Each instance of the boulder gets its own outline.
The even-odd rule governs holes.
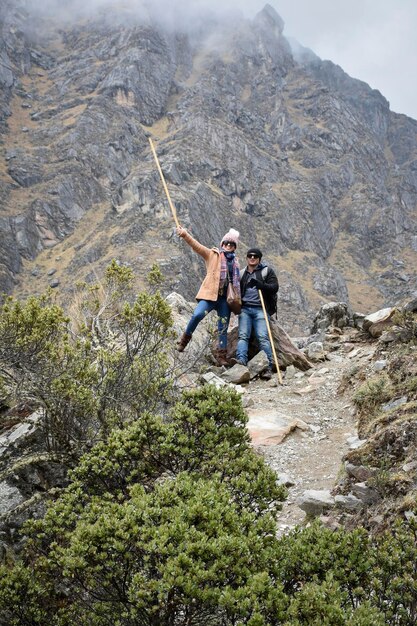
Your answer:
[[[321,306],[313,321],[313,325],[311,331],[312,334],[322,331],[324,331],[332,327],[341,329],[347,326],[352,325],[353,321],[351,312],[347,304],[343,302],[330,302]]]
[[[270,320],[271,333],[274,341],[275,350],[277,355],[279,367],[283,370],[291,365],[302,371],[305,371],[313,367],[313,365],[302,351],[294,344],[289,336],[285,331],[275,320]],[[230,357],[235,355],[238,338],[238,329],[237,327],[228,332],[228,353]],[[259,351],[259,346],[254,334],[250,341],[248,355],[250,361]]]
[[[363,330],[368,332],[372,337],[376,338],[381,336],[392,324],[392,319],[397,310],[396,308],[389,307],[380,310],[376,312],[365,317],[363,324]]]
[[[329,490],[306,490],[297,500],[297,504],[307,515],[317,517],[327,510],[334,507],[335,499],[331,494]]]

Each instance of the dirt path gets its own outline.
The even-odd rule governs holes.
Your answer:
[[[255,381],[248,386],[245,395],[249,418],[248,426],[254,446],[263,454],[272,468],[281,476],[286,475],[294,485],[288,487],[289,496],[284,505],[280,520],[280,526],[283,531],[303,522],[305,515],[296,503],[297,497],[306,490],[323,490],[332,488],[342,467],[341,459],[348,450],[351,441],[356,435],[354,412],[349,396],[336,393],[343,374],[350,369],[356,360],[370,359],[372,351],[366,347],[349,355],[349,351],[333,353],[330,360],[319,364],[305,374],[297,373],[294,378],[284,379],[284,386],[273,386],[275,382]]]

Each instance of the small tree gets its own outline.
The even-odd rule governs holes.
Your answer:
[[[106,434],[114,427],[134,419],[142,410],[154,408],[165,401],[172,385],[169,369],[167,345],[172,335],[172,318],[170,308],[158,291],[154,293],[140,293],[127,299],[132,292],[132,270],[112,262],[107,270],[103,283],[80,287],[70,316],[65,315],[64,310],[53,302],[51,293],[39,298],[30,297],[25,304],[9,298],[0,311],[0,373],[3,393],[41,408],[47,443],[51,449],[78,454],[87,446]]]

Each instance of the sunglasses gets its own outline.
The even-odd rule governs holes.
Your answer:
[[[232,246],[236,247],[236,244],[234,242],[230,241],[224,241],[223,244],[225,246]]]
[[[249,254],[248,253],[247,258],[255,259],[259,258],[259,256],[255,254],[251,254],[253,253]]]

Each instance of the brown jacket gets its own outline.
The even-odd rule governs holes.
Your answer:
[[[217,301],[220,281],[220,252],[218,248],[214,247],[210,249],[201,244],[188,233],[186,233],[183,238],[191,248],[205,260],[206,270],[206,275],[196,296],[196,300],[202,300]]]

